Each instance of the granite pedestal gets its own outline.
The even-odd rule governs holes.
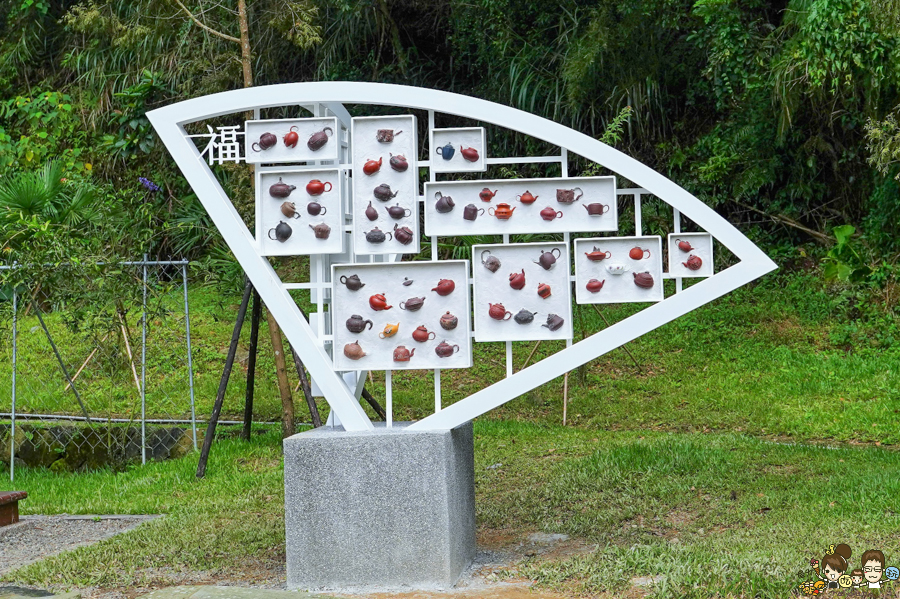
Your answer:
[[[389,429],[379,422],[373,432],[350,432],[328,426],[292,436],[284,441],[287,568],[288,589],[306,589],[352,587],[393,587],[430,588],[451,586],[475,557],[474,450],[471,422],[450,431],[406,431],[407,423],[396,423]]]

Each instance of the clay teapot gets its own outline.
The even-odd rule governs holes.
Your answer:
[[[535,316],[538,312],[531,312],[523,307],[514,317],[514,319],[518,324],[523,325],[533,322]]]
[[[348,330],[354,333],[359,333],[365,330],[367,323],[371,331],[373,324],[371,320],[364,320],[362,316],[354,314],[346,320],[346,326]]]
[[[549,284],[544,283],[540,283],[537,290],[537,294],[542,298],[545,299],[551,296],[551,288]]]
[[[580,199],[583,194],[582,190],[578,187],[571,189],[557,189],[556,193],[557,201],[564,204],[570,204]],[[577,197],[575,193],[576,189],[578,192]]]
[[[684,252],[689,252],[695,249],[688,241],[684,241],[676,238],[676,242],[679,249]]]
[[[601,203],[592,203],[583,205],[587,211],[588,215],[593,216],[599,216],[604,214],[610,210],[609,206]]]
[[[546,323],[541,326],[546,327],[551,331],[555,331],[562,327],[564,323],[564,319],[556,314],[549,314]]]
[[[312,216],[325,215],[327,212],[327,208],[315,201],[311,202],[307,205],[307,210],[308,214]]]
[[[323,182],[317,179],[312,179],[306,186],[306,190],[309,195],[314,196],[318,196],[325,192],[330,192],[333,188],[330,182]]]
[[[586,289],[592,293],[596,293],[600,291],[603,287],[605,280],[599,280],[594,278],[589,280],[586,284]]]
[[[697,271],[701,268],[703,263],[701,257],[691,254],[687,261],[682,263],[685,267],[693,271]]]
[[[362,283],[357,275],[354,274],[350,276],[342,275],[339,279],[339,281],[346,286],[348,290],[356,291],[365,286],[365,283]]]
[[[526,284],[526,281],[524,269],[522,269],[521,273],[511,273],[509,276],[509,284],[512,289],[520,290],[524,288]]]
[[[548,251],[542,251],[541,255],[537,261],[533,261],[534,263],[539,265],[546,270],[550,270],[555,264],[561,254],[561,250],[555,247]],[[552,252],[558,252],[555,254]]]
[[[311,223],[309,226],[313,231],[316,238],[326,240],[329,236],[331,231],[331,227],[324,223],[320,223],[314,226]]]
[[[600,251],[595,245],[592,252],[585,252],[586,257],[591,261],[598,262],[611,257],[611,252],[607,251]]]
[[[423,305],[426,297],[417,298],[413,297],[408,299],[404,302],[400,302],[399,307],[403,310],[411,311],[414,312],[419,310]]]
[[[287,198],[296,187],[297,186],[285,184],[280,176],[278,182],[270,186],[269,191],[270,195],[277,198]]]
[[[296,205],[292,202],[285,202],[280,206],[281,213],[285,216],[289,218],[297,219],[302,218],[300,214],[296,209]]]
[[[296,147],[299,140],[299,134],[295,131],[299,128],[296,125],[291,127],[289,132],[284,136],[283,140],[286,147],[292,148]]]
[[[372,206],[372,202],[370,201],[368,206],[365,211],[365,214],[370,221],[374,221],[377,220],[378,216],[377,210]]]
[[[540,196],[535,196],[531,194],[527,189],[526,192],[523,194],[516,196],[516,199],[522,203],[528,205],[532,204]]]
[[[481,254],[481,260],[483,265],[490,271],[494,274],[501,266],[501,261],[497,257],[490,254],[490,250],[485,249]],[[484,257],[486,253],[489,254],[487,258]]]
[[[387,207],[386,210],[389,216],[394,219],[398,220],[411,215],[411,210],[408,208],[401,207],[398,202],[395,206]]]
[[[479,154],[477,150],[471,147],[467,148],[461,146],[460,151],[461,154],[466,161],[473,162],[477,162],[479,158]]]
[[[415,341],[420,342],[424,342],[432,340],[436,337],[436,333],[428,331],[424,325],[420,325],[413,331],[412,336]]]
[[[512,313],[506,310],[502,304],[493,304],[489,303],[489,315],[492,319],[497,320],[508,320],[512,317]]]
[[[463,213],[463,217],[465,220],[474,221],[479,215],[483,215],[484,211],[484,208],[478,208],[473,204],[469,204],[464,208]]]
[[[407,287],[413,284],[414,281],[409,279],[406,277],[404,277],[404,281],[402,283],[403,286],[407,286]]]
[[[540,215],[543,220],[547,221],[551,221],[556,218],[560,218],[563,216],[563,212],[554,210],[552,207],[545,207],[540,211]]]
[[[371,176],[379,171],[383,162],[383,158],[379,157],[377,161],[373,159],[368,160],[364,163],[363,168],[364,174]]]
[[[491,216],[495,216],[501,220],[508,220],[512,215],[515,209],[516,208],[511,208],[509,204],[505,203],[500,203],[495,207],[493,206],[489,208],[488,212]]]
[[[396,362],[408,362],[413,355],[414,355],[415,349],[410,350],[401,345],[394,349],[393,354],[393,360]]]
[[[436,153],[441,156],[445,160],[451,160],[455,153],[455,149],[449,141],[445,146],[436,148]]]
[[[398,172],[404,172],[408,169],[409,165],[407,159],[402,155],[396,155],[390,154],[389,163],[392,169]]]
[[[443,358],[448,357],[459,351],[459,346],[455,344],[453,346],[445,341],[442,341],[439,345],[435,347],[435,352],[439,357]]]
[[[387,323],[384,328],[383,331],[378,334],[379,338],[388,338],[394,336],[398,332],[399,328],[399,323],[393,324]]]
[[[435,198],[437,201],[435,205],[435,209],[440,213],[448,213],[452,211],[455,205],[451,197],[449,196],[443,196],[440,191],[435,193]]]
[[[369,304],[372,309],[376,311],[383,311],[391,309],[393,305],[388,305],[386,298],[383,294],[375,294],[369,297]]]
[[[277,144],[277,136],[269,132],[264,132],[260,137],[259,141],[252,144],[252,149],[257,152],[263,151],[269,149]]]
[[[403,245],[407,245],[413,241],[414,237],[414,232],[410,228],[405,226],[401,227],[400,228],[398,224],[394,224],[394,238]]]
[[[311,135],[307,143],[308,148],[312,151],[316,151],[322,148],[327,142],[329,137],[333,134],[333,130],[329,127],[325,127],[322,131],[319,131]]]
[[[651,253],[649,249],[643,249],[638,246],[636,246],[629,251],[629,257],[634,260],[639,260],[644,259],[650,257]]]
[[[357,340],[353,343],[345,344],[343,351],[344,355],[348,358],[352,360],[358,360],[363,357],[367,355],[362,349]]]
[[[287,241],[291,236],[293,231],[291,227],[283,221],[279,221],[279,224],[275,227],[268,230],[268,237],[272,240],[276,240],[283,243]],[[273,238],[273,232],[275,236]]]
[[[440,325],[443,329],[448,330],[452,330],[456,328],[458,324],[458,318],[451,313],[452,312],[447,311],[440,319]]]
[[[482,201],[486,202],[490,202],[496,194],[498,190],[491,191],[487,186],[479,192],[479,196]]]
[[[379,244],[384,242],[389,235],[392,240],[393,238],[392,233],[388,232],[386,233],[382,231],[377,227],[365,233],[366,240],[370,243]]]
[[[373,193],[375,197],[379,200],[383,201],[387,201],[395,197],[400,192],[392,192],[391,187],[387,184],[382,183],[374,189]]]
[[[633,273],[634,281],[635,285],[639,287],[647,289],[652,288],[654,284],[654,280],[652,276],[647,271],[642,273]]]
[[[402,131],[395,131],[392,129],[378,129],[376,133],[376,140],[381,143],[393,143],[394,137],[402,133]]]
[[[436,291],[440,296],[447,296],[455,290],[455,281],[448,279],[441,279],[435,288],[432,289],[432,291]]]

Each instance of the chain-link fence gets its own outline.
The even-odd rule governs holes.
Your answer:
[[[61,471],[74,471],[175,457],[197,448],[198,438],[192,365],[188,292],[188,266],[186,262],[135,261],[109,266],[68,265],[38,272],[35,276],[8,277],[0,286],[0,367],[7,371],[0,378],[0,462],[9,464],[11,479],[17,465],[42,466]],[[9,274],[16,267],[0,267]]]

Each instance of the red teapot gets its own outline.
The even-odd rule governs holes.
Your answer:
[[[693,271],[697,271],[701,268],[703,263],[701,258],[695,255],[691,255],[686,262],[682,263],[685,267]]]
[[[676,242],[679,249],[684,252],[689,252],[695,249],[688,241],[684,241],[676,238]]]
[[[650,250],[641,248],[638,245],[629,251],[629,257],[634,260],[639,260],[649,258],[651,254]]]
[[[476,149],[471,147],[467,148],[460,146],[460,152],[465,160],[470,162],[474,162],[478,161],[479,157],[479,153]]]
[[[489,304],[489,315],[492,319],[501,321],[505,320],[509,320],[512,316],[511,312],[506,310],[502,304]]]
[[[511,208],[509,204],[505,203],[500,203],[495,207],[491,207],[487,210],[491,216],[496,216],[500,220],[508,220],[512,215],[515,209],[516,208]]]
[[[551,288],[549,284],[544,283],[540,283],[537,290],[537,294],[542,298],[545,299],[551,296]]]
[[[531,194],[527,189],[526,192],[523,194],[516,196],[516,199],[522,203],[528,205],[533,203],[540,196],[535,196]]]
[[[367,175],[372,175],[378,172],[381,167],[383,162],[383,158],[379,157],[377,161],[373,159],[366,161],[363,166],[363,172]]]
[[[333,188],[330,182],[323,182],[317,179],[312,179],[306,186],[306,190],[309,195],[313,196],[317,196],[322,194],[326,192],[330,192]]]
[[[585,252],[586,257],[591,261],[598,262],[611,257],[611,252],[607,251],[600,251],[595,245],[592,252]]]
[[[455,281],[448,279],[441,279],[435,288],[432,289],[432,291],[436,291],[440,296],[446,296],[453,292],[455,288]]]
[[[633,273],[634,281],[635,285],[641,288],[647,289],[652,288],[654,284],[654,280],[652,276],[648,271],[643,273]]]
[[[482,201],[486,202],[490,202],[496,194],[498,190],[491,191],[487,186],[479,192],[479,196]]]
[[[293,148],[295,147],[299,140],[299,136],[295,129],[299,129],[296,125],[291,127],[289,132],[284,136],[283,140],[286,147]]]
[[[605,283],[605,280],[591,279],[586,284],[586,289],[592,293],[596,293],[600,291],[603,287]]]
[[[522,269],[521,273],[511,273],[509,276],[509,283],[510,287],[516,290],[520,290],[524,288],[526,284],[526,281],[524,269]]]
[[[418,342],[424,342],[432,340],[436,337],[436,333],[428,331],[424,325],[421,325],[415,329],[412,334],[413,339]]]
[[[376,311],[381,311],[388,310],[392,308],[392,306],[387,304],[386,297],[382,294],[376,294],[369,297],[369,304],[372,309]]]
[[[394,349],[393,354],[393,360],[396,362],[408,362],[413,355],[414,355],[415,349],[410,350],[401,345]]]
[[[564,215],[562,211],[557,211],[550,207],[546,207],[540,211],[540,215],[543,220],[547,221],[551,221],[556,218],[560,218]]]

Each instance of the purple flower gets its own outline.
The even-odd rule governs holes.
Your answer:
[[[155,192],[160,190],[160,187],[148,179],[144,177],[140,177],[139,180],[142,185],[151,192]]]

